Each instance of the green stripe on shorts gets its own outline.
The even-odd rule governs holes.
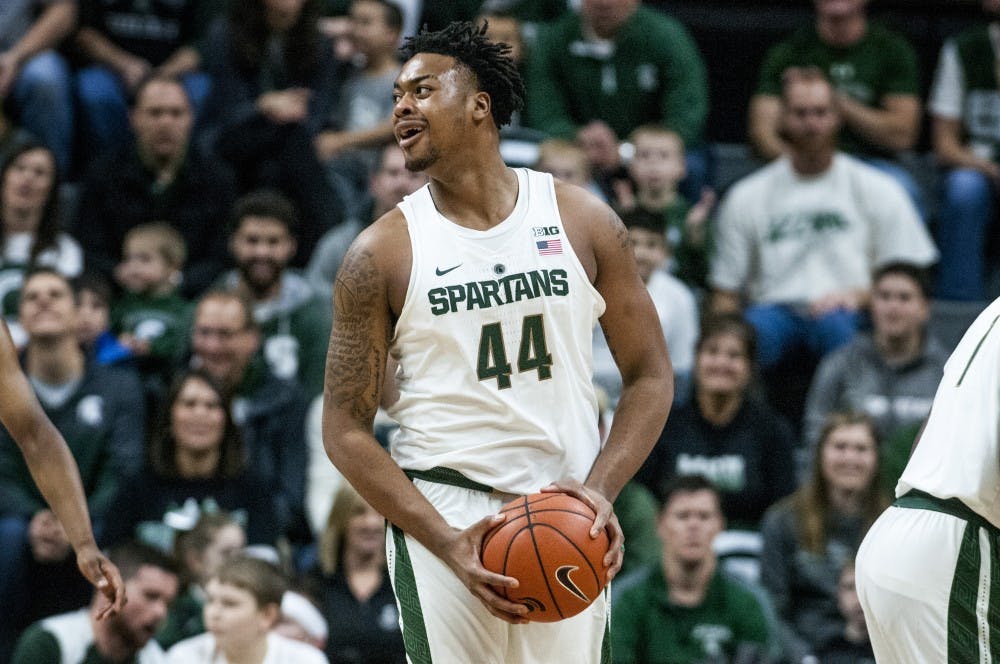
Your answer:
[[[979,529],[971,524],[966,524],[955,569],[949,601],[947,625],[947,655],[949,664],[964,664],[981,661],[976,608],[979,586],[979,579],[981,560],[978,533]]]
[[[600,664],[612,664],[612,655],[610,629],[610,612],[611,610],[609,594],[606,588],[605,597],[607,604],[607,609],[609,613],[608,619],[605,622],[604,634],[602,640]]]
[[[989,627],[989,641],[991,653],[994,661],[1000,659],[1000,550],[1000,535],[993,533],[987,533],[990,550],[990,588],[989,607],[987,616]]]
[[[415,578],[403,531],[393,524],[392,529],[396,560],[395,571],[395,592],[400,607],[403,627],[403,638],[406,652],[411,664],[431,664],[432,660]]]

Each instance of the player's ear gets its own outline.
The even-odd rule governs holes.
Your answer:
[[[489,118],[491,114],[491,100],[489,94],[484,91],[477,91],[472,97],[472,111],[474,119],[481,121]]]

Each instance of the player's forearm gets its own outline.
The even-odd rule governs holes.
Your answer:
[[[442,543],[453,530],[372,435],[359,429],[345,433],[324,435],[324,441],[328,456],[340,472],[368,503],[389,521],[417,540],[438,556],[442,554]]]
[[[76,463],[69,449],[56,429],[47,422],[35,433],[22,437],[21,444],[22,453],[37,487],[66,531],[68,540],[75,550],[79,551],[83,547],[95,545],[85,496]]]
[[[660,435],[670,410],[673,398],[673,378],[669,363],[667,369],[656,374],[643,377],[623,387],[606,444],[598,456],[585,484],[598,491],[607,498],[609,502],[613,502],[627,482],[631,480],[649,454]]]

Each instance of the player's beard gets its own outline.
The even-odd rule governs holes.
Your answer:
[[[440,157],[440,151],[435,147],[430,147],[425,155],[418,157],[404,153],[405,163],[405,167],[412,172],[419,172],[424,171],[435,163]]]

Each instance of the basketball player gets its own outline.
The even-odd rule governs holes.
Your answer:
[[[124,585],[118,570],[97,548],[91,528],[86,501],[75,460],[61,435],[47,418],[21,369],[16,349],[6,324],[0,320],[0,421],[17,443],[35,482],[56,516],[76,554],[78,567],[84,576],[111,601],[97,616],[101,619],[119,613],[125,601]]]
[[[998,298],[974,321],[947,362],[927,420],[896,488],[896,501],[873,525],[861,545],[856,561],[856,584],[867,621],[876,660],[881,664],[924,662],[988,662],[1000,657],[1000,428],[1000,302]]]
[[[403,47],[407,59],[394,87],[394,132],[410,170],[425,172],[431,181],[361,233],[346,256],[334,285],[334,315],[325,386],[324,441],[333,462],[369,503],[392,522],[386,543],[409,661],[544,662],[598,662],[606,646],[607,602],[602,595],[584,613],[558,623],[526,623],[527,606],[505,600],[491,587],[515,587],[516,580],[485,571],[478,558],[482,535],[505,518],[495,513],[506,500],[543,489],[573,494],[596,509],[592,537],[607,529],[611,544],[604,560],[609,578],[621,567],[623,535],[611,503],[648,453],[664,423],[672,397],[672,369],[656,314],[635,267],[626,229],[610,209],[582,189],[552,181],[550,175],[506,167],[499,154],[499,129],[521,105],[524,88],[505,45],[492,43],[470,23],[453,23],[441,32],[419,34]],[[625,382],[606,445],[599,447],[596,396],[591,383],[591,333],[599,318]],[[371,434],[390,356],[399,396],[386,408],[401,427],[389,457]]]

